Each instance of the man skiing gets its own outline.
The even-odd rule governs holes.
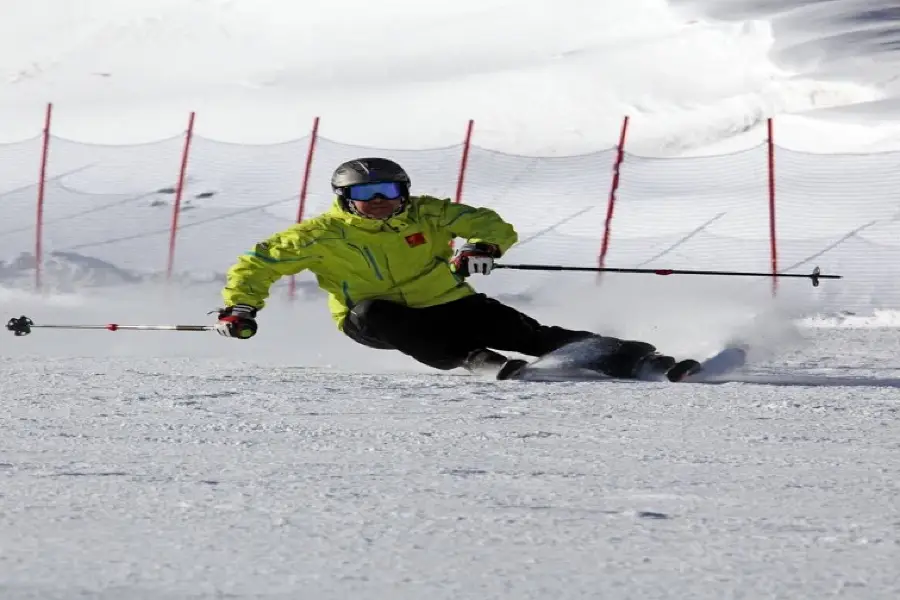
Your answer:
[[[651,344],[599,336],[593,333],[542,325],[538,321],[475,290],[465,280],[474,273],[490,275],[494,262],[518,240],[515,230],[490,209],[457,204],[448,199],[410,195],[410,178],[399,164],[385,158],[361,158],[339,165],[330,181],[336,197],[331,209],[318,216],[294,225],[258,244],[229,270],[216,330],[224,336],[248,339],[257,333],[256,314],[263,308],[271,286],[277,279],[310,269],[329,296],[329,307],[339,329],[356,342],[373,348],[397,350],[436,369],[495,370],[499,379],[509,376],[526,361],[507,358],[496,350],[540,356],[578,340],[599,340],[607,351],[592,367],[611,376],[631,378],[666,375],[675,381],[697,367],[696,361],[681,361],[657,353]],[[456,236],[468,240],[453,254],[451,244]]]

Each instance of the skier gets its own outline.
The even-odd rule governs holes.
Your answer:
[[[578,340],[595,339],[607,350],[594,368],[611,376],[631,378],[658,375],[679,379],[697,366],[696,361],[681,361],[658,353],[650,343],[599,336],[595,333],[542,325],[537,320],[476,291],[466,281],[471,274],[490,275],[494,262],[517,241],[516,231],[495,212],[429,196],[410,195],[410,178],[401,166],[386,158],[361,158],[340,164],[330,180],[336,199],[329,211],[277,233],[239,258],[229,271],[222,295],[226,306],[219,310],[216,330],[224,336],[248,339],[257,333],[256,314],[263,308],[271,286],[277,279],[309,269],[329,296],[329,307],[339,329],[354,341],[373,348],[397,350],[435,369],[465,368],[471,371],[492,370],[505,379],[526,362],[519,359],[508,360],[498,349],[538,357]],[[453,254],[450,243],[458,236],[468,241]]]

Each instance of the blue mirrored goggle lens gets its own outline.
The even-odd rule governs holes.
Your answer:
[[[370,201],[379,196],[392,200],[402,197],[405,191],[403,185],[395,182],[381,182],[379,183],[360,184],[345,188],[347,197],[351,200],[356,201]]]

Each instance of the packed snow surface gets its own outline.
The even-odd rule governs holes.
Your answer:
[[[1,433],[3,598],[474,598],[895,598],[900,592],[897,570],[900,547],[898,414],[900,337],[894,330],[817,330],[807,336],[807,345],[750,370],[776,381],[787,372],[818,378],[818,384],[799,387],[742,384],[538,383],[485,381],[461,375],[304,367],[236,350],[232,357],[156,347],[117,355],[102,344],[100,332],[88,341],[90,349],[60,351],[58,356],[34,355],[53,333],[36,333],[2,358],[4,411]],[[844,387],[850,377],[862,379],[868,387]]]

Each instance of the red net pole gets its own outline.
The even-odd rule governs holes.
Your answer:
[[[46,178],[51,130],[52,108],[52,103],[48,103],[46,109],[43,136],[42,150],[39,173],[36,219],[35,258],[35,288],[39,291],[42,287],[43,245],[43,219],[46,184]]]
[[[303,221],[305,210],[305,206],[308,193],[309,180],[317,141],[320,118],[315,116],[311,132],[308,149],[300,193],[298,210],[296,223],[299,223]],[[294,299],[296,292],[296,279],[293,275],[289,282],[289,298]]]
[[[189,159],[190,148],[192,142],[195,119],[195,112],[190,112],[188,127],[186,133],[178,181],[176,191],[171,224],[168,257],[166,275],[166,280],[169,281],[173,271],[176,242],[180,210]]]
[[[455,203],[461,203],[466,173],[470,151],[474,124],[474,120],[469,119],[463,147],[457,184],[455,199]]]
[[[774,123],[772,117],[767,120],[768,134],[768,181],[769,203],[769,225],[770,247],[771,271],[774,276],[778,273],[778,257],[777,238],[776,215],[776,195],[775,162]],[[772,292],[773,296],[777,296],[778,282],[778,277],[772,277]]]
[[[624,158],[624,150],[629,122],[629,117],[625,116],[622,124],[615,162],[613,169],[613,174],[610,191],[608,199],[607,211],[601,248],[599,255],[598,262],[602,269],[605,265],[606,257],[609,247],[612,220],[614,215],[616,196],[620,181],[620,168]]]

